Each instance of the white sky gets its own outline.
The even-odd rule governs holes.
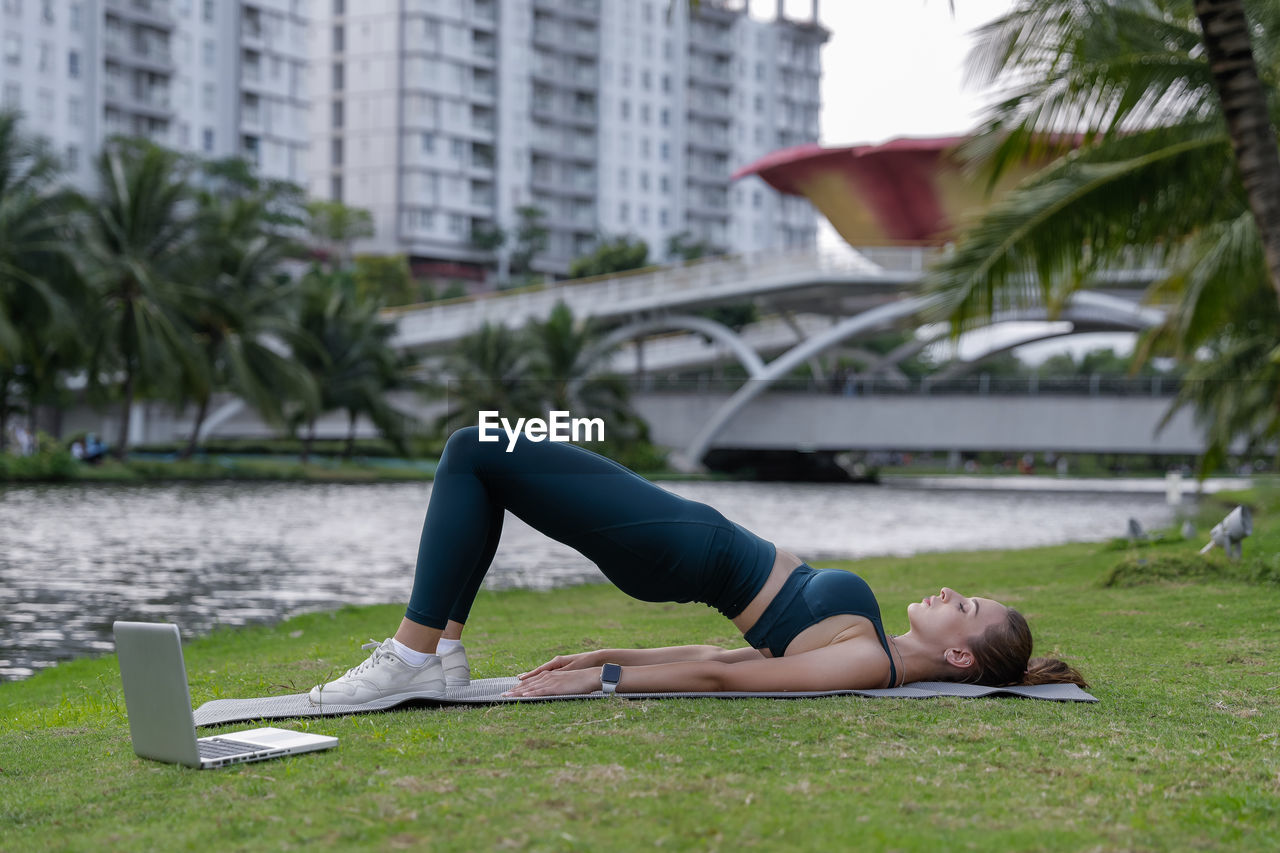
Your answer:
[[[832,33],[822,52],[822,144],[829,146],[881,142],[897,136],[938,136],[962,134],[976,126],[989,95],[964,84],[964,69],[974,30],[1012,8],[1014,0],[849,0],[819,0],[819,19]],[[1080,353],[1099,347],[1112,347],[1123,353],[1132,348],[1133,334],[1091,334],[1021,347],[1016,353],[1032,364],[1063,350]],[[1038,324],[1010,324],[1002,330],[961,339],[960,357],[969,357],[988,340],[1015,340],[1038,328]],[[820,222],[819,247],[844,247],[844,242],[824,219]],[[784,0],[788,17],[810,18],[813,0]],[[753,16],[773,17],[777,0],[750,0]]]

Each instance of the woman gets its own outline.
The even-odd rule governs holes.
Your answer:
[[[505,510],[590,558],[622,591],[645,601],[703,602],[720,610],[743,634],[750,646],[732,650],[709,646],[597,651],[557,658],[525,674],[509,695],[524,696],[588,693],[601,688],[603,664],[621,664],[618,692],[811,691],[892,687],[912,681],[961,681],[991,684],[1070,682],[1085,685],[1079,673],[1060,661],[1029,659],[1032,640],[1024,617],[990,598],[968,598],[947,587],[908,607],[909,632],[900,636],[885,636],[876,599],[858,575],[838,570],[814,570],[794,555],[749,532],[708,505],[676,496],[599,454],[570,444],[532,441],[521,435],[509,453],[506,441],[481,441],[478,427],[466,427],[451,434],[438,466],[424,525],[409,605],[395,636],[378,645],[367,660],[338,679],[310,691],[313,703],[356,705],[409,698],[443,698],[448,687],[466,685],[470,675],[460,635],[498,544]]]

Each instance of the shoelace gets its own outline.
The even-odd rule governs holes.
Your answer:
[[[362,650],[375,649],[372,655],[356,667],[351,669],[346,673],[345,677],[353,677],[361,674],[368,669],[377,664],[386,653],[382,648],[383,644],[372,640],[370,642],[362,645]]]

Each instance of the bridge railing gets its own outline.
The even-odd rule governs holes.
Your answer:
[[[797,393],[848,396],[995,396],[1172,397],[1182,389],[1182,379],[1166,376],[1136,377],[1114,377],[1095,374],[1081,377],[997,377],[986,375],[939,380],[901,380],[888,378],[834,377],[821,380],[810,378],[785,378],[772,383],[767,390],[777,393]],[[626,377],[632,392],[660,392],[700,394],[715,393],[732,394],[748,380],[733,377],[719,378],[674,379],[652,374]]]

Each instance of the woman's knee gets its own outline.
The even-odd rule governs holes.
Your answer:
[[[461,466],[473,469],[487,461],[487,464],[502,463],[507,444],[505,437],[498,440],[490,439],[482,442],[480,428],[474,425],[456,429],[447,440],[441,458],[439,469],[447,464],[452,467]]]

